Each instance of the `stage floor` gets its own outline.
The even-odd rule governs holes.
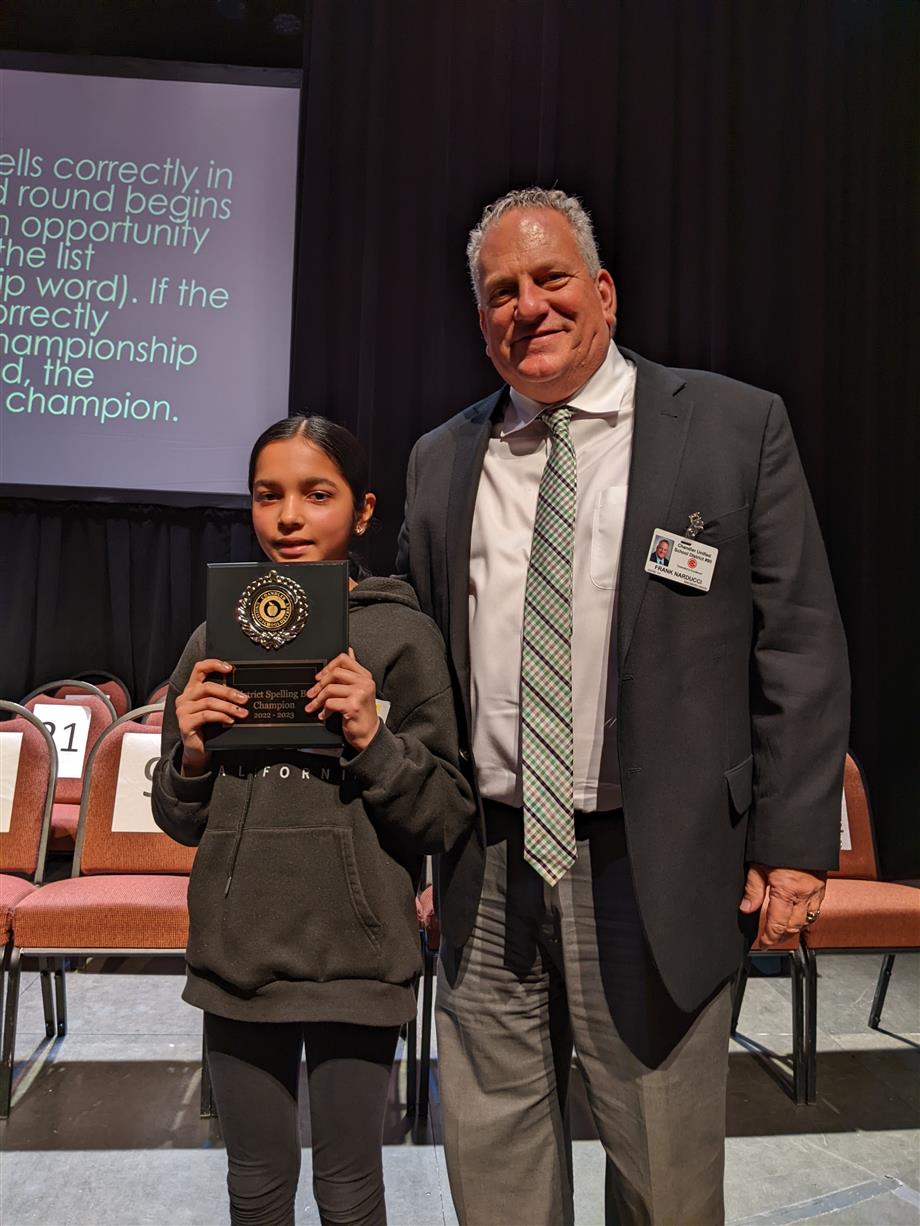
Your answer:
[[[45,1040],[37,975],[24,974],[11,1121],[0,1127],[0,1216],[5,1226],[216,1226],[227,1221],[224,1153],[217,1123],[199,1119],[200,1013],[181,1002],[181,965],[174,960],[95,960],[68,976],[69,1033],[63,1040]],[[920,1223],[920,954],[897,957],[880,1032],[866,1027],[880,956],[828,956],[819,959],[818,1104],[797,1108],[751,1048],[772,1052],[785,1069],[791,1052],[789,980],[775,977],[751,978],[730,1060],[726,1189],[728,1223],[764,1226],[820,1222],[824,1226],[896,1226]],[[431,1121],[415,1129],[405,1115],[405,1054],[400,1044],[386,1129],[384,1156],[390,1226],[436,1226],[455,1223],[440,1140],[435,1058]],[[577,1226],[602,1224],[604,1156],[592,1130],[580,1081],[574,1078],[573,1123]],[[296,1219],[299,1226],[320,1220],[311,1194],[309,1128],[304,1116],[304,1152]]]

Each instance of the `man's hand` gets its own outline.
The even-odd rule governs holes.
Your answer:
[[[434,950],[439,948],[440,940],[440,927],[433,901],[433,886],[428,886],[415,900],[417,917],[419,925],[425,932],[429,948]]]
[[[826,873],[770,867],[762,864],[751,864],[748,870],[744,895],[740,905],[741,912],[753,913],[766,903],[766,909],[761,924],[760,945],[767,949],[787,936],[798,932],[808,924],[807,913],[819,913],[825,891]]]

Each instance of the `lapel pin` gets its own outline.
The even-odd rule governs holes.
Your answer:
[[[701,514],[697,511],[693,511],[688,518],[688,526],[685,534],[692,539],[705,529],[705,524]]]

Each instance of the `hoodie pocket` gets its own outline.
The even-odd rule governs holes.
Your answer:
[[[230,839],[217,837],[212,841],[222,847],[203,848],[202,865],[196,864],[189,890],[190,937],[187,955],[191,967],[220,978],[243,993],[251,993],[276,980],[322,981],[345,978],[375,979],[379,976],[381,924],[366,898],[360,877],[350,828],[320,826],[308,828],[247,829],[238,849],[230,894],[221,898]]]

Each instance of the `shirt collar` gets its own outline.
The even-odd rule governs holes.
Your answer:
[[[564,402],[580,413],[591,415],[612,415],[618,411],[624,394],[629,386],[631,367],[611,339],[604,362],[575,394]],[[504,438],[529,426],[548,406],[532,400],[511,387],[509,400],[503,420],[500,437]]]

